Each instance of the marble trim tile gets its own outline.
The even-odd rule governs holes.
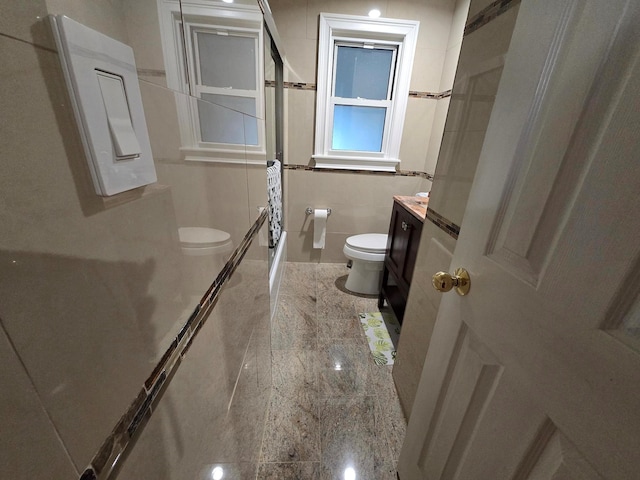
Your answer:
[[[472,18],[468,20],[464,30],[463,36],[467,36],[498,17],[513,7],[520,4],[520,0],[496,0],[479,12]]]
[[[409,91],[408,96],[413,98],[432,99],[440,99],[445,98],[451,94],[452,91],[448,90],[443,92],[433,92],[413,91]],[[289,82],[285,81],[283,84],[284,88],[299,90],[317,90],[317,86],[315,83],[297,82]],[[265,81],[265,87],[276,87],[276,82],[272,80]]]
[[[165,352],[134,400],[99,449],[81,476],[81,480],[97,479],[106,479],[115,471],[119,469],[127,451],[132,448],[146,422],[153,412],[153,408],[157,403],[179,367],[181,358],[185,355],[197,334],[206,321],[216,303],[223,288],[229,281],[244,257],[267,217],[267,210],[261,214],[240,243],[218,276],[214,281],[176,337]]]
[[[429,220],[439,228],[453,238],[457,240],[460,232],[460,226],[452,222],[428,207],[427,212],[426,218]]]
[[[435,178],[431,173],[419,171],[405,171],[401,170],[394,172],[347,169],[341,169],[319,168],[307,165],[293,164],[289,163],[282,166],[283,169],[290,170],[300,170],[329,173],[353,174],[370,175],[393,176],[421,177],[431,181]]]

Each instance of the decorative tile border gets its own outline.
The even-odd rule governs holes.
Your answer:
[[[284,88],[287,88],[299,90],[316,90],[317,88],[316,84],[315,83],[293,82],[284,82]]]
[[[366,170],[348,169],[319,168],[307,165],[291,164],[284,164],[282,168],[286,170],[299,170],[321,172],[329,173],[358,174],[370,175],[391,176],[421,177],[431,181],[434,179],[433,175],[429,173],[420,171],[399,171],[395,172],[377,171]]]
[[[440,93],[431,92],[409,91],[409,98],[437,99],[445,98],[451,95],[451,89]],[[296,82],[284,82],[284,88],[287,88],[297,90],[307,90],[314,91],[318,88],[315,83]],[[274,80],[265,80],[265,87],[275,87],[276,83]]]
[[[459,226],[447,219],[428,207],[427,212],[426,218],[442,230],[453,238],[457,240],[460,232],[460,226]]]
[[[166,71],[162,70],[152,69],[147,69],[137,68],[137,75],[139,76],[162,77],[166,77]]]
[[[409,98],[423,98],[434,99],[439,100],[451,96],[451,89],[443,92],[439,93],[412,91],[409,92]]]
[[[520,3],[520,0],[496,0],[478,13],[468,21],[465,27],[463,36],[467,36],[498,17]]]
[[[138,394],[93,458],[90,464],[80,476],[80,480],[105,480],[120,468],[126,453],[132,448],[162,395],[201,328],[205,323],[218,300],[221,292],[244,257],[255,237],[267,218],[269,212],[265,209],[250,229],[196,307],[158,363]]]

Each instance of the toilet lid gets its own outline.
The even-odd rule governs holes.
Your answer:
[[[347,238],[346,242],[349,247],[365,252],[382,253],[385,251],[387,243],[388,234],[361,234],[353,236]]]
[[[228,242],[231,237],[229,233],[217,229],[202,227],[182,227],[178,229],[180,242],[183,246],[192,247],[206,247],[218,245]]]

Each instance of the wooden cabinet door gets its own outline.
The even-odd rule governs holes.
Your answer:
[[[402,275],[404,267],[409,239],[406,230],[403,230],[403,226],[406,222],[407,212],[400,206],[395,201],[390,224],[390,240],[389,253],[387,257],[387,266],[394,277],[406,294],[407,286],[406,281],[402,286],[400,283],[404,280]]]

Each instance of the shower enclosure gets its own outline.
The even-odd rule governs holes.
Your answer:
[[[32,1],[27,8],[17,2],[6,2],[6,21],[0,25],[0,55],[3,67],[0,107],[7,120],[0,131],[0,154],[4,169],[0,181],[0,336],[1,381],[0,428],[6,441],[0,452],[0,478],[118,479],[250,478],[259,460],[263,426],[271,390],[269,258],[282,249],[283,237],[269,249],[266,215],[267,197],[267,160],[281,160],[282,61],[273,52],[273,29],[266,35],[263,13],[255,0],[239,0],[230,5],[206,0]],[[135,65],[127,64],[140,90],[158,182],[110,196],[99,196],[95,192],[48,15],[62,15],[134,49]],[[234,247],[225,264],[194,284],[178,231],[185,226],[226,234]],[[227,68],[211,68],[212,62],[233,60]],[[265,83],[265,53],[273,66]],[[87,52],[86,45],[74,45],[76,52]],[[250,59],[251,64],[237,65],[240,57]],[[232,55],[221,52],[231,45]]]

